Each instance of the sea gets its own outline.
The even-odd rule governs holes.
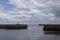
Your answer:
[[[0,29],[0,40],[60,40],[60,31],[44,31],[43,28],[45,26],[39,25],[41,26],[37,25],[28,25],[28,28],[26,29],[21,29],[15,30],[11,29],[13,30],[8,29],[10,30],[6,29]]]

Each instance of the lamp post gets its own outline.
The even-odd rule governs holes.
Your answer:
[[[16,23],[19,24],[19,22]]]
[[[19,27],[19,22],[17,22],[16,27]]]

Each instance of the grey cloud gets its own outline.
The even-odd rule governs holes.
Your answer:
[[[6,14],[8,14],[9,16],[12,20],[13,18],[16,19],[16,20],[14,20],[13,22],[17,21],[17,20],[19,20],[19,22],[23,23],[23,20],[25,23],[58,23],[59,22],[59,19],[56,18],[60,18],[60,5],[59,5],[60,3],[59,4],[60,0],[33,0],[34,2],[32,2],[32,0],[28,0],[26,1],[26,0],[22,0],[22,3],[21,4],[19,4],[20,2],[18,3],[18,2],[13,3],[13,2],[11,4],[14,4],[15,5],[15,4],[19,4],[19,5],[16,5],[16,9],[12,10],[6,13]],[[57,20],[48,20],[55,17]],[[20,7],[20,5],[22,5],[23,7]],[[52,1],[52,3],[48,3]],[[25,6],[27,6],[25,7]],[[55,22],[55,21],[57,21]],[[13,0],[14,1],[14,0]],[[35,2],[35,3],[34,2]],[[37,3],[36,2],[37,2]],[[56,2],[57,2],[57,3]],[[36,3],[36,4],[35,3]],[[23,5],[22,5],[23,4]],[[35,10],[35,11],[34,11]],[[54,15],[53,14],[54,14]]]
[[[51,5],[53,6],[49,6],[49,8],[43,9],[44,11],[43,12],[47,13],[51,13],[55,15],[55,17],[59,17],[58,18],[60,17],[60,5]]]
[[[52,8],[52,11],[55,15],[55,17],[60,17],[60,6],[54,6],[54,8]]]
[[[23,11],[30,11],[30,9],[28,8],[18,8],[18,10]]]
[[[37,9],[39,9],[42,10],[42,12],[44,12],[45,13],[48,14],[48,13],[51,13],[55,15],[55,17],[59,18],[60,17],[60,0],[48,0],[54,2],[52,4],[48,4],[48,7],[37,7]],[[46,3],[49,2],[46,0],[44,2],[46,1]],[[47,4],[46,4],[47,5]]]

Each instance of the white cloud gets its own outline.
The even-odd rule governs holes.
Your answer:
[[[41,23],[45,23],[43,22],[48,23],[55,20],[56,19],[58,18],[55,18],[55,14],[53,13],[52,6],[54,9],[54,6],[56,6],[60,5],[59,1],[54,0],[56,1],[52,0],[9,0],[9,4],[15,5],[17,7],[15,9],[5,12],[7,11],[4,11],[0,12],[1,13],[0,18],[5,18],[9,20],[10,21],[21,21],[19,22],[23,21],[27,21],[25,22],[29,21],[33,21],[36,22],[37,20],[37,22],[41,21]],[[3,8],[5,7],[1,8],[0,7],[0,11],[1,9],[4,10]],[[56,2],[57,2],[57,3],[56,4]],[[2,7],[2,6],[1,5],[1,7]]]
[[[49,9],[50,9],[50,5],[52,5],[53,4],[53,1],[51,0],[51,1],[47,1],[47,0],[10,0],[10,4],[12,4],[16,6],[16,9],[13,11],[14,14],[16,12],[16,13],[19,13],[20,16],[17,17],[21,17],[21,19],[25,19],[26,21],[31,21],[32,20],[32,21],[37,21],[38,22],[40,19],[41,21],[44,20],[43,23],[45,20],[51,21],[55,19],[55,16],[54,16],[55,15],[49,12],[50,10]],[[29,11],[25,11],[29,9]],[[27,8],[29,8],[27,9]],[[22,9],[20,10],[20,9]],[[51,3],[52,3],[52,4]],[[15,15],[16,16],[16,15]],[[20,18],[19,19],[20,19]],[[28,20],[29,19],[29,20]]]

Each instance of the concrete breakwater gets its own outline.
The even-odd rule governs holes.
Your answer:
[[[2,24],[1,26],[0,24],[0,29],[27,29],[27,25],[25,24]]]
[[[60,25],[56,24],[52,25],[54,24],[49,24],[47,25],[48,24],[44,25],[43,30],[51,30],[60,31]]]

